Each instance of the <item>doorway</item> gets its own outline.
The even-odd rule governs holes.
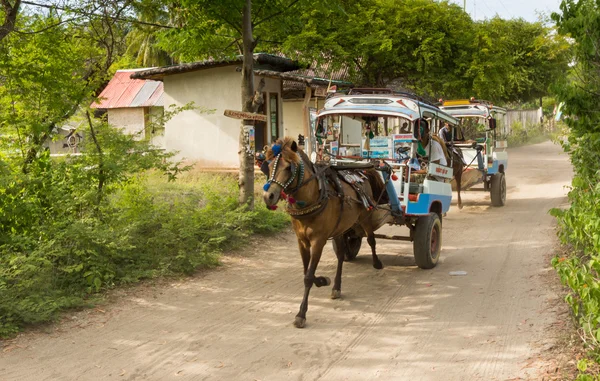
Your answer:
[[[263,151],[264,146],[268,144],[268,135],[267,122],[259,121],[255,121],[254,127],[255,129],[255,151]],[[258,109],[256,113],[266,115],[266,95],[267,94],[263,93],[263,102]]]

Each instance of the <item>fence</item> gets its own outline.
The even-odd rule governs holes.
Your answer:
[[[539,125],[542,123],[543,113],[541,108],[536,109],[526,110],[509,110],[505,116],[503,129],[502,134],[506,135],[512,131],[512,126],[515,122],[519,122],[523,128],[527,128],[527,126],[535,125]]]

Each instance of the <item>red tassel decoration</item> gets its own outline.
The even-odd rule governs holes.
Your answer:
[[[273,210],[275,210],[279,207],[276,205],[272,205],[268,207],[270,208],[268,209]]]
[[[391,178],[392,178],[393,181],[397,181],[398,180],[398,176],[396,174],[392,174]]]
[[[295,204],[296,202],[295,198],[291,196],[288,197],[288,202],[291,204]]]
[[[282,191],[280,196],[281,198],[282,199],[287,200],[288,196]]]

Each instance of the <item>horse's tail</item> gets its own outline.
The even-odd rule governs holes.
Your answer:
[[[374,201],[378,204],[385,204],[389,203],[389,198],[385,188],[385,184],[382,178],[377,170],[373,169],[368,169],[365,173],[368,179],[373,195]]]

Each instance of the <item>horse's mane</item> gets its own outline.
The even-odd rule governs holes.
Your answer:
[[[431,138],[439,143],[442,148],[445,158],[449,160],[451,159],[451,157],[446,146],[446,144],[439,136],[433,135],[432,134]]]
[[[266,155],[266,160],[272,160],[276,156],[273,150],[273,146],[278,145],[281,147],[281,154],[285,160],[291,163],[298,164],[301,159],[297,152],[291,149],[293,143],[295,143],[294,139],[286,136],[283,140],[279,139],[267,150]]]

